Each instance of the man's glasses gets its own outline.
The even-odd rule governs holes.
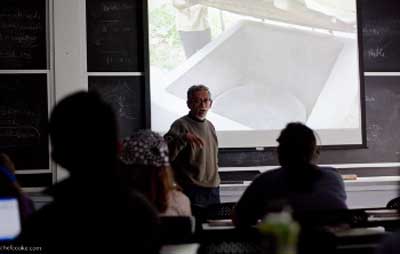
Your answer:
[[[196,105],[202,105],[203,103],[205,104],[209,104],[213,101],[212,100],[208,98],[206,99],[192,99],[191,102]]]

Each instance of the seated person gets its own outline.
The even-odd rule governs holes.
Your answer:
[[[18,200],[20,216],[22,222],[26,220],[34,211],[34,205],[32,200],[25,194],[23,192],[16,178],[15,174],[15,165],[6,153],[0,153],[0,197],[14,197]]]
[[[246,226],[255,225],[259,219],[262,219],[266,213],[278,208],[284,203],[290,205],[294,212],[314,211],[318,210],[341,209],[346,209],[346,195],[342,178],[334,168],[317,166],[316,161],[318,153],[314,131],[301,123],[295,123],[290,123],[282,131],[278,139],[278,157],[281,168],[265,172],[256,178],[246,190],[240,199],[233,213],[233,221],[236,226]]]
[[[180,191],[178,187],[174,184],[171,168],[170,169],[168,146],[162,137],[156,133],[149,130],[142,130],[135,133],[131,136],[123,140],[121,148],[120,159],[122,177],[128,181],[127,185],[144,194],[157,209],[161,215],[172,216],[191,216],[190,202],[187,196]]]

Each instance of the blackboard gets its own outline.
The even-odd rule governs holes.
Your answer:
[[[245,149],[219,149],[219,167],[238,167],[259,166],[274,165],[278,165],[278,161],[277,156],[276,149],[268,149],[261,151]]]
[[[46,0],[2,0],[0,10],[0,69],[47,69],[46,38]]]
[[[132,0],[86,0],[87,29],[87,68],[89,72],[142,72],[144,69],[144,54],[143,50],[144,40],[142,28],[143,27],[142,12],[142,1]]]
[[[49,169],[48,128],[47,124],[48,118],[48,111],[47,78],[47,74],[0,74],[0,150],[9,154],[11,158],[16,164],[17,169]]]
[[[400,77],[389,76],[383,77],[375,76],[365,77],[365,99],[366,115],[367,137],[367,149],[341,150],[335,150],[323,151],[320,162],[325,163],[352,163],[385,162],[397,162],[400,158],[400,133],[399,129],[400,123]]]
[[[145,98],[143,86],[143,77],[138,76],[126,77],[112,77],[109,76],[105,77],[89,77],[89,90],[97,91],[103,99],[112,106],[116,115],[119,127],[119,137],[123,138],[131,135],[134,131],[145,128],[144,123],[145,123],[144,98]]]
[[[361,11],[361,21],[358,22],[362,27],[363,45],[364,71],[373,72],[400,72],[400,17],[399,13],[400,3],[396,0],[360,0],[359,3]]]
[[[365,102],[367,135],[367,148],[349,149],[322,149],[320,156],[319,163],[324,164],[368,163],[391,162],[396,162],[400,160],[400,77],[391,76],[381,77],[379,76],[375,77],[369,76],[365,78]],[[229,167],[274,165],[278,165],[276,150],[271,150],[259,151],[237,150],[221,149],[219,157],[219,162],[220,166]]]

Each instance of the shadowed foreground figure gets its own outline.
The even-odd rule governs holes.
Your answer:
[[[54,197],[54,201],[37,212],[31,218],[24,226],[18,242],[30,246],[39,246],[43,248],[41,253],[158,253],[157,232],[158,224],[156,212],[140,194],[130,191],[121,183],[116,170],[117,156],[117,133],[115,117],[111,107],[103,102],[95,93],[79,92],[65,98],[56,105],[51,115],[49,127],[52,146],[52,158],[59,165],[69,171],[70,177],[50,188],[47,192]]]
[[[302,123],[290,123],[281,132],[277,140],[279,144],[278,149],[278,157],[281,168],[276,169],[265,172],[256,178],[247,189],[239,201],[234,211],[233,216],[234,224],[238,227],[247,227],[255,224],[269,212],[274,212],[279,211],[285,206],[290,206],[293,210],[296,216],[303,216],[312,213],[321,213],[325,211],[333,211],[347,209],[346,200],[346,195],[342,178],[334,168],[317,166],[316,161],[318,155],[318,151],[316,139],[314,132]],[[298,253],[335,253],[335,242],[330,234],[316,230],[305,222],[301,222],[301,229],[297,249]]]

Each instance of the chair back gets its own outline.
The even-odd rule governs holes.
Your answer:
[[[195,218],[191,216],[160,216],[160,239],[163,244],[175,244],[186,243],[191,242],[195,231]]]
[[[235,202],[226,202],[228,203],[213,204],[208,206],[207,208],[206,215],[206,219],[213,220],[218,220],[229,219],[232,217],[232,213],[234,208],[236,204]]]

